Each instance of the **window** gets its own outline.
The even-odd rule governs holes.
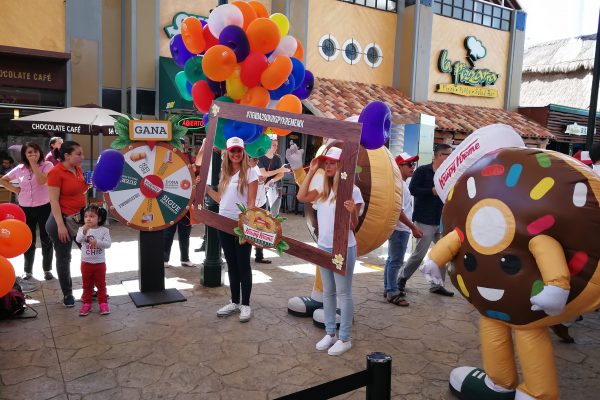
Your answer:
[[[483,0],[433,0],[432,9],[435,14],[441,15],[447,17],[490,27],[497,29],[506,31],[510,30],[511,14],[511,10]]]
[[[342,46],[343,50],[342,54],[344,59],[347,63],[352,65],[357,64],[360,60],[362,53],[361,47],[358,42],[357,42],[352,38],[346,41]]]
[[[110,109],[114,111],[121,112],[121,89],[103,88],[102,91],[102,107],[105,108]]]
[[[397,12],[397,8],[396,5],[397,1],[393,0],[338,0],[345,2],[354,4],[385,11],[393,12]]]
[[[339,54],[340,48],[339,44],[335,37],[329,34],[322,36],[320,40],[318,45],[320,54],[324,59],[328,61],[332,61],[336,59]]]
[[[370,67],[375,68],[379,67],[383,60],[381,47],[375,43],[368,43],[365,48],[365,61]]]

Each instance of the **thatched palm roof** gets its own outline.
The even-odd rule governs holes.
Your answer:
[[[576,71],[580,69],[592,70],[593,66],[595,50],[596,34],[557,40],[534,45],[525,50],[523,64],[523,73],[568,73]]]
[[[522,82],[520,93],[520,107],[544,107],[549,104],[553,104],[582,109],[589,109],[590,98],[592,83],[592,72],[595,52],[596,34],[545,42],[526,48],[524,55]]]

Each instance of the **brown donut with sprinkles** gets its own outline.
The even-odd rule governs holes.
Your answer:
[[[556,152],[522,148],[510,148],[487,154],[467,170],[457,182],[449,195],[443,210],[442,222],[444,235],[456,230],[462,240],[462,246],[453,261],[450,275],[453,283],[467,300],[473,304],[482,315],[521,327],[534,327],[553,324],[573,318],[582,313],[597,308],[600,303],[600,275],[598,266],[600,253],[600,180],[588,169],[571,158]],[[543,276],[529,247],[530,240],[538,235],[546,235],[557,240],[562,245],[570,274],[570,291],[566,307],[560,315],[550,317],[542,311],[532,311],[530,298],[543,288]]]

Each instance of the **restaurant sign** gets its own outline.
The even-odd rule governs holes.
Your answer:
[[[581,126],[576,123],[572,123],[574,124],[567,125],[565,131],[566,134],[582,136],[586,136],[587,134],[587,127],[585,126]]]
[[[191,14],[184,12],[179,12],[173,17],[172,24],[164,26],[164,31],[168,38],[170,39],[174,36],[181,33],[180,31],[181,27],[181,23],[187,18],[191,16],[197,18],[201,20],[208,20],[207,17]]]
[[[495,89],[486,87],[486,86],[495,84],[499,78],[499,74],[487,69],[483,69],[475,68],[475,62],[485,57],[487,52],[481,41],[473,36],[467,36],[464,41],[464,45],[467,51],[467,58],[468,64],[461,61],[452,62],[448,55],[448,50],[445,49],[441,51],[438,61],[439,72],[451,74],[453,82],[450,84],[438,84],[435,92],[455,94],[465,96],[490,97],[497,97],[499,92]]]
[[[29,88],[61,90],[66,90],[66,62],[60,62],[44,60],[38,60],[30,58],[15,56],[0,55],[0,86],[7,86]]]

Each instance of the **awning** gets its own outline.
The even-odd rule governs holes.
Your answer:
[[[182,71],[182,69],[178,67],[172,59],[167,57],[159,57],[159,108],[163,110],[167,108],[166,105],[170,102],[175,102],[172,108],[190,110],[194,110],[193,102],[184,100],[179,94],[175,85],[175,77],[178,72]]]

